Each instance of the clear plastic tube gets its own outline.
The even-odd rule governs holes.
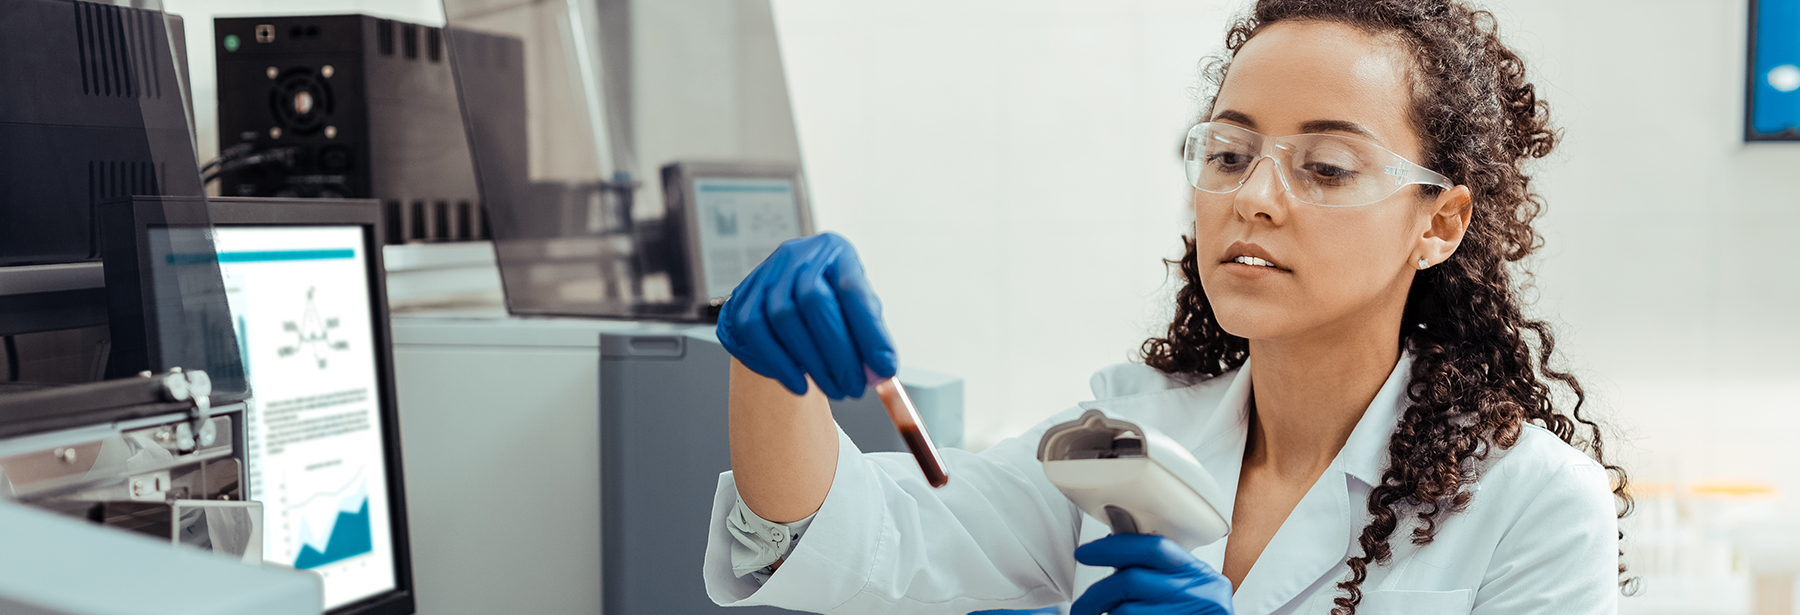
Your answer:
[[[897,378],[881,379],[869,370],[867,374],[888,413],[930,485],[935,488],[942,488],[949,480],[945,466],[918,413]]]

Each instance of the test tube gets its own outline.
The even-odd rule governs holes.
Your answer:
[[[881,379],[870,370],[866,372],[889,415],[920,467],[929,484],[934,488],[942,488],[949,480],[944,464],[919,415],[897,378]]]

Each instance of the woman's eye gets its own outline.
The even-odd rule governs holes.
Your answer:
[[[1217,152],[1206,155],[1206,161],[1208,165],[1226,170],[1238,170],[1249,162],[1250,156],[1237,152]]]
[[[1310,162],[1302,166],[1308,177],[1325,183],[1336,184],[1347,183],[1357,175],[1355,171],[1331,164],[1319,162]]]

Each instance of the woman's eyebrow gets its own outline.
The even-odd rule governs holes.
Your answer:
[[[1378,143],[1382,141],[1370,130],[1355,122],[1344,120],[1311,120],[1301,125],[1301,133],[1344,132],[1354,134]],[[1256,123],[1251,117],[1244,113],[1236,110],[1226,109],[1216,113],[1211,121],[1225,120],[1237,123],[1253,130],[1257,129]]]
[[[1381,141],[1369,130],[1358,123],[1342,120],[1313,120],[1302,124],[1301,129],[1303,133],[1317,133],[1334,131],[1351,133],[1379,143]]]
[[[1253,130],[1257,128],[1255,121],[1245,114],[1236,110],[1226,109],[1215,114],[1211,121],[1228,120],[1242,125]]]

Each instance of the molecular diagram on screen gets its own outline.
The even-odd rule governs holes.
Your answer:
[[[325,318],[320,315],[314,301],[315,287],[309,287],[303,313],[299,321],[282,321],[283,332],[295,335],[295,344],[277,347],[278,356],[285,358],[304,353],[311,355],[319,369],[325,369],[328,364],[328,353],[349,350],[349,341],[331,339],[331,332],[339,327],[339,318]]]

